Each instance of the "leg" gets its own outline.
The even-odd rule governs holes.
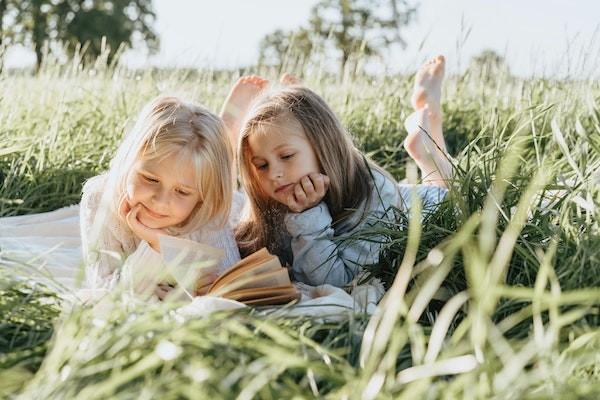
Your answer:
[[[432,60],[424,64],[416,74],[414,90],[412,97],[412,104],[416,111],[406,119],[405,124],[408,134],[404,142],[404,147],[417,164],[421,170],[423,183],[446,187],[445,181],[451,178],[452,172],[452,167],[448,157],[442,129],[441,88],[445,66],[444,56],[438,56]]]
[[[429,132],[439,147],[446,151],[445,143],[442,131],[442,121],[443,117],[441,107],[441,87],[445,71],[445,61],[444,57],[440,55],[429,61],[420,68],[415,77],[414,89],[411,101],[416,112],[421,109],[426,105],[429,107],[430,127],[431,132]]]
[[[404,142],[404,146],[408,153],[420,169],[423,184],[447,187],[447,181],[452,177],[452,166],[445,150],[439,147],[437,143],[433,139],[431,134],[430,121],[431,121],[429,107],[426,106],[420,110],[414,112],[405,122],[405,127],[409,133]]]
[[[234,152],[237,147],[237,143],[239,135],[239,130],[252,102],[261,91],[268,85],[269,81],[259,76],[252,75],[242,77],[235,83],[223,105],[220,115],[226,126]]]

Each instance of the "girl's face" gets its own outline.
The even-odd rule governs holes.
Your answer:
[[[258,179],[261,189],[271,198],[285,205],[290,195],[301,178],[312,173],[321,173],[317,157],[299,122],[292,117],[287,117],[283,122],[281,118],[263,127],[262,131],[252,134],[248,138],[248,143],[251,164]]]
[[[175,153],[161,160],[150,160],[138,159],[127,179],[127,190],[128,198],[131,208],[140,203],[142,207],[138,215],[140,222],[150,228],[159,229],[176,226],[186,221],[200,200],[200,194],[197,188],[195,170],[194,165],[188,157]]]

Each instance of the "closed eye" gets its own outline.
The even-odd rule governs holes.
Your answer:
[[[268,166],[268,164],[262,164],[260,165],[255,165],[255,168],[259,170],[266,170]]]
[[[185,196],[189,196],[191,193],[187,191],[179,189],[176,189],[176,192],[180,195]]]
[[[288,159],[292,158],[295,154],[296,153],[293,153],[289,154],[283,155],[282,154],[281,159]]]
[[[154,183],[158,183],[159,181],[157,179],[144,175],[142,175],[143,179],[147,181],[147,182]]]

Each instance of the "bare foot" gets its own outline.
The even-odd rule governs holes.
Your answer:
[[[438,147],[445,152],[446,148],[442,130],[442,121],[443,117],[441,107],[441,87],[444,75],[445,65],[445,61],[444,57],[440,55],[429,61],[420,68],[415,77],[414,91],[412,97],[412,104],[417,111],[422,109],[427,106],[428,110],[427,114],[429,127],[428,132],[434,140]]]
[[[287,72],[282,75],[280,79],[280,83],[286,86],[301,85],[301,80],[297,77]]]
[[[437,57],[427,62],[420,68],[415,77],[415,81],[413,93],[411,101],[415,111],[423,108],[427,103],[432,110],[441,105],[441,86],[445,70],[445,57],[439,54]]]
[[[221,112],[221,117],[226,125],[234,150],[237,145],[237,140],[242,123],[249,109],[252,102],[257,96],[269,83],[267,79],[254,75],[240,77],[230,91],[223,105]]]

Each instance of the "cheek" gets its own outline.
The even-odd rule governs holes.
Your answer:
[[[297,158],[291,166],[298,180],[303,177],[311,173],[320,172],[318,165],[315,159],[310,157],[310,155],[306,155],[301,157],[297,157]]]
[[[188,217],[192,212],[198,203],[198,200],[191,198],[184,198],[178,199],[175,203],[174,212],[179,218],[184,219]]]
[[[310,159],[312,161],[308,162],[307,163],[307,164],[311,170],[310,172],[321,172],[321,169],[315,153],[312,151],[311,150]]]
[[[127,194],[131,202],[138,202],[146,199],[151,196],[152,192],[152,188],[149,187],[141,182],[137,180],[130,180],[127,185]]]

